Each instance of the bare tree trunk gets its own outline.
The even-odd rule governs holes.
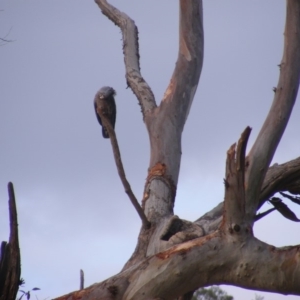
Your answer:
[[[253,234],[253,224],[258,218],[256,214],[261,205],[278,191],[289,191],[295,194],[300,193],[300,158],[282,165],[269,166],[289,119],[298,91],[300,71],[300,2],[296,0],[287,0],[287,9],[284,50],[279,81],[272,106],[263,126],[248,156],[246,148],[251,129],[247,126],[236,145],[232,145],[227,152],[226,169],[224,182],[225,190],[225,201],[193,223],[182,219],[173,214],[181,156],[181,136],[198,84],[202,68],[204,43],[202,1],[180,0],[179,53],[175,69],[161,104],[157,106],[152,91],[140,73],[137,28],[130,18],[104,0],[95,0],[99,7],[106,16],[121,28],[122,32],[127,82],[137,97],[142,108],[143,118],[150,138],[151,156],[142,205],[145,215],[151,226],[141,228],[136,249],[120,273],[100,283],[95,284],[83,290],[63,296],[56,299],[191,299],[193,291],[200,287],[216,284],[229,284],[246,288],[279,293],[300,295],[300,246],[277,248],[256,239]]]

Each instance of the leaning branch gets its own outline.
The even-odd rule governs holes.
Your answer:
[[[123,38],[123,48],[124,60],[126,71],[126,77],[127,83],[130,87],[138,99],[140,105],[142,109],[143,117],[151,110],[156,107],[155,99],[151,89],[147,83],[141,75],[139,58],[138,29],[133,20],[124,13],[120,11],[115,7],[110,4],[105,0],[95,0],[104,15],[108,17],[111,21],[121,29]]]
[[[0,267],[0,300],[15,299],[18,290],[20,278],[21,269],[20,260],[20,252],[18,234],[17,211],[14,190],[13,185],[11,182],[8,184],[9,204],[10,233],[9,242],[2,242],[1,246]]]
[[[124,187],[125,191],[141,219],[144,227],[149,229],[150,225],[150,222],[148,221],[146,216],[143,210],[134,194],[128,181],[127,181],[125,172],[122,161],[120,152],[116,135],[114,130],[110,122],[105,114],[104,115],[100,109],[96,112],[100,114],[103,125],[107,130],[108,131],[113,150],[115,162],[117,167],[119,176]]]
[[[285,31],[284,51],[282,61],[280,65],[280,75],[278,85],[274,90],[275,94],[274,100],[267,117],[253,146],[248,157],[248,162],[249,166],[246,175],[246,193],[247,211],[251,220],[256,212],[259,200],[259,196],[265,175],[288,122],[296,99],[298,90],[300,73],[300,1],[296,0],[287,0],[287,7]]]
[[[294,194],[300,194],[300,157],[283,164],[275,164],[269,168],[265,178],[264,182],[259,198],[259,203],[258,210],[262,206],[264,202],[278,192],[284,191],[288,191]]]

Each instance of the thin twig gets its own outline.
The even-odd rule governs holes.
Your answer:
[[[3,37],[0,37],[0,41],[5,42],[2,44],[0,44],[0,46],[6,45],[4,44],[6,43],[14,42],[14,40],[10,40],[5,38],[10,34],[12,27],[11,27],[7,34]]]
[[[296,196],[294,197],[283,192],[279,192],[283,197],[287,198],[293,202],[299,205],[300,205],[300,197],[296,197]]]
[[[269,210],[262,212],[264,213],[260,213],[256,215],[254,220],[255,222],[261,219],[266,216],[270,213],[276,210],[275,208],[270,208],[272,209],[267,209]]]
[[[103,123],[103,125],[107,130],[109,134],[110,139],[113,150],[114,157],[115,161],[118,171],[119,176],[124,187],[126,193],[131,201],[142,221],[143,225],[146,229],[150,227],[150,223],[147,218],[144,212],[137,199],[133,193],[130,185],[126,178],[126,177],[122,161],[117,139],[115,132],[115,131],[111,125],[111,124],[106,115],[102,113],[102,112],[99,108],[96,112],[100,113],[101,119]]]

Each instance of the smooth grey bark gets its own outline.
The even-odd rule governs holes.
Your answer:
[[[300,192],[299,177],[300,171],[299,158],[285,164],[268,167],[283,133],[293,107],[298,90],[300,69],[300,2],[296,0],[287,0],[287,10],[284,51],[279,81],[272,106],[264,124],[251,150],[247,156],[246,147],[251,128],[247,127],[236,145],[232,145],[227,152],[226,170],[224,183],[225,189],[225,201],[193,223],[174,216],[173,210],[181,159],[181,135],[196,91],[202,68],[204,41],[202,7],[202,0],[180,0],[179,53],[175,69],[161,104],[157,106],[152,92],[140,73],[137,28],[129,17],[103,0],[95,1],[106,16],[121,28],[123,36],[123,47],[127,81],[137,97],[142,108],[143,118],[149,134],[151,151],[150,163],[142,203],[145,214],[151,225],[149,229],[142,226],[135,251],[120,273],[100,283],[95,284],[83,290],[57,298],[62,300],[69,299],[189,299],[191,292],[199,287],[216,284],[228,284],[246,288],[279,293],[300,295],[300,246],[277,248],[262,242],[254,237],[252,228],[258,208],[270,197],[278,191]]]
[[[280,66],[280,74],[278,83],[276,88],[273,102],[267,117],[249,154],[247,160],[246,185],[247,217],[249,222],[253,222],[253,216],[256,212],[259,200],[259,196],[264,178],[274,154],[286,127],[296,99],[298,91],[300,74],[300,2],[296,0],[287,0],[286,20],[284,36],[284,48],[283,57]]]

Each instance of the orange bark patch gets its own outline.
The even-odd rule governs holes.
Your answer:
[[[183,243],[172,247],[165,251],[156,254],[155,256],[160,259],[166,259],[170,257],[171,255],[175,254],[184,255],[194,247],[197,246],[201,246],[212,239],[219,236],[219,232],[216,231],[204,237],[202,237],[189,241]]]
[[[157,163],[155,166],[150,169],[148,177],[149,176],[163,176],[165,173],[166,169],[166,165],[163,163]]]

